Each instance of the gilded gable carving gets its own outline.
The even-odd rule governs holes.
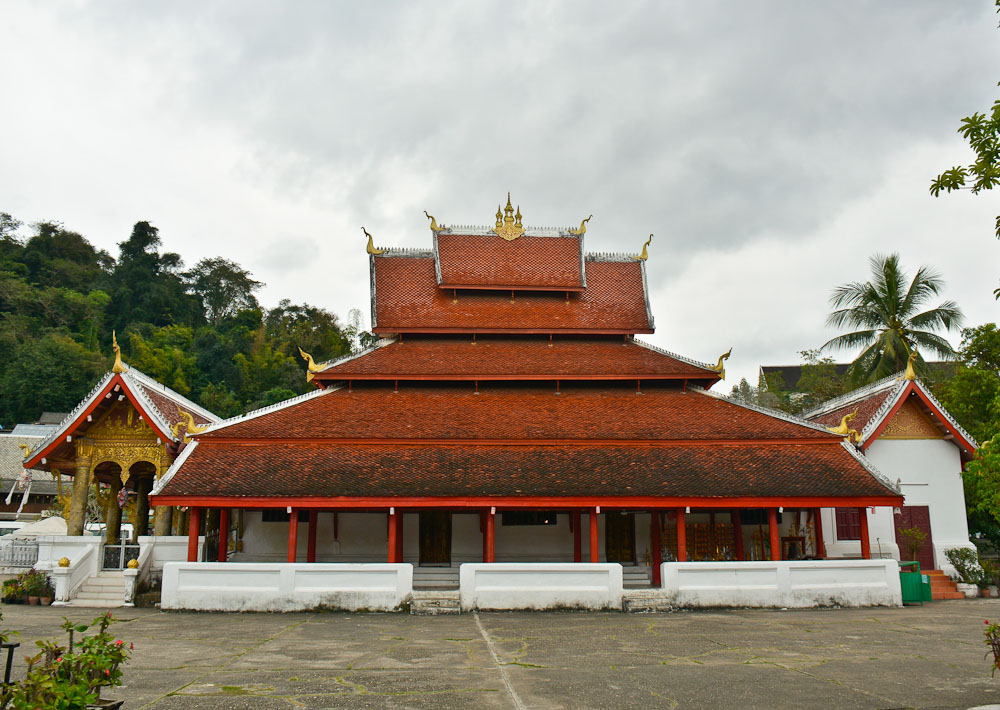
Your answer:
[[[880,438],[891,439],[940,439],[944,438],[943,434],[931,420],[911,398],[903,404],[886,426]]]
[[[146,462],[158,467],[163,451],[163,445],[152,429],[138,415],[134,408],[129,404],[122,402],[112,407],[106,414],[89,428],[85,437],[93,443],[92,466],[111,461],[120,467],[122,484],[127,483],[129,476],[129,469],[138,462]]]

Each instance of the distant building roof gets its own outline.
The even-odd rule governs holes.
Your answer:
[[[14,436],[35,437],[45,437],[50,435],[57,427],[57,425],[21,424],[17,424],[10,433]]]
[[[37,425],[57,426],[64,420],[68,413],[53,412],[43,411],[35,423]]]

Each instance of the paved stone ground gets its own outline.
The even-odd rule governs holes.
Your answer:
[[[108,695],[127,698],[125,710],[378,708],[544,708],[963,708],[1000,702],[1000,678],[991,679],[982,641],[983,618],[1000,618],[1000,599],[940,602],[902,609],[686,612],[668,614],[564,613],[488,613],[433,617],[383,614],[202,614],[120,609],[117,635],[135,644],[135,655],[125,672],[126,685]],[[91,619],[99,610],[3,606],[3,626],[21,630],[22,648],[33,649],[36,638],[58,636],[62,612],[77,622]],[[23,652],[15,664],[15,675],[24,675]]]

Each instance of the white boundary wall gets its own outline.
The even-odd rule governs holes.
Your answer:
[[[555,609],[563,608],[584,609],[621,609],[623,593],[623,569],[619,563],[468,563],[460,565],[460,593],[462,610]]]
[[[412,564],[242,563],[207,563],[165,562],[163,569],[161,608],[210,611],[295,611],[322,608],[349,610],[393,611],[412,596]]]
[[[770,562],[707,562],[663,563],[661,578],[664,592],[673,605],[683,607],[763,607],[804,608],[822,606],[862,607],[871,606],[902,606],[898,563],[894,560],[867,560],[774,561]]]

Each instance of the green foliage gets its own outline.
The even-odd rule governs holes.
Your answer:
[[[927,534],[918,527],[914,526],[909,528],[897,528],[899,535],[905,542],[906,547],[909,554],[909,560],[916,560],[920,548],[926,539]]]
[[[983,579],[983,571],[979,563],[978,554],[976,550],[968,548],[953,548],[945,551],[945,555],[949,562],[954,566],[961,583],[970,584],[979,584]]]
[[[11,215],[0,212],[0,363],[0,424],[34,421],[43,410],[68,411],[82,399],[111,364],[111,329],[116,329],[126,362],[220,415],[229,417],[310,389],[297,348],[301,346],[319,361],[342,357],[374,337],[360,330],[360,313],[352,313],[348,326],[342,325],[335,314],[320,308],[283,301],[274,309],[261,310],[253,293],[262,285],[237,263],[220,258],[204,259],[186,273],[180,255],[162,252],[159,231],[148,222],[137,222],[128,239],[120,243],[117,260],[96,249],[82,236],[53,223],[34,224],[30,233]]]
[[[995,324],[990,323],[962,330],[963,338],[959,351],[960,364],[952,377],[937,384],[935,394],[953,417],[980,442],[988,440],[1000,430],[1000,332]]]
[[[871,281],[847,283],[836,288],[829,299],[835,310],[827,317],[827,325],[838,328],[848,327],[860,329],[833,338],[823,345],[823,349],[864,348],[848,372],[849,384],[855,387],[881,379],[904,369],[913,348],[949,359],[956,355],[950,344],[934,331],[960,326],[964,316],[953,301],[945,301],[934,308],[920,312],[925,303],[945,285],[940,276],[929,267],[920,267],[907,286],[908,276],[900,267],[898,254],[885,255],[875,254],[869,261],[872,273]],[[922,355],[915,361],[918,372],[926,369]]]

